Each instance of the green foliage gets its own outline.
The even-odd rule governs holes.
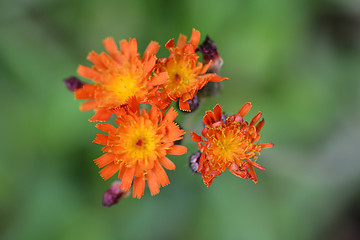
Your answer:
[[[359,201],[360,165],[358,151],[360,131],[359,65],[360,57],[359,35],[349,35],[352,39],[338,39],[337,35],[348,37],[341,27],[341,18],[337,18],[340,32],[332,31],[334,23],[330,21],[334,11],[359,20],[360,14],[353,11],[356,1],[262,1],[256,0],[188,1],[109,1],[59,0],[15,1],[6,0],[0,3],[0,92],[1,111],[0,118],[0,213],[0,239],[263,239],[321,239],[339,234],[333,227],[351,201]],[[66,90],[62,79],[75,74],[78,64],[88,64],[86,57],[90,50],[103,51],[102,39],[111,35],[118,40],[137,37],[141,53],[152,39],[163,45],[158,57],[166,57],[165,42],[181,33],[190,36],[193,26],[201,32],[203,40],[207,34],[214,40],[224,61],[221,75],[227,77],[221,94],[203,102],[192,121],[196,122],[190,130],[199,132],[201,116],[219,102],[227,113],[233,114],[247,101],[253,102],[252,117],[261,109],[266,123],[262,131],[262,142],[274,142],[276,146],[263,152],[259,161],[266,169],[265,173],[258,171],[259,183],[239,179],[228,173],[216,179],[210,188],[206,188],[199,176],[192,175],[185,157],[172,158],[177,167],[176,172],[168,172],[171,184],[161,190],[159,195],[151,197],[147,188],[143,199],[122,199],[118,205],[108,208],[101,207],[102,194],[110,186],[111,180],[103,182],[92,160],[101,155],[101,147],[91,142],[98,132],[88,120],[92,113],[78,111],[80,101],[75,101],[72,94]],[[185,141],[191,155],[196,146],[187,135]]]

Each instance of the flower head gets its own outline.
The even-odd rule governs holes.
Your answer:
[[[200,172],[205,185],[210,186],[214,178],[224,172],[226,168],[232,173],[237,176],[245,179],[249,178],[256,183],[257,179],[254,167],[264,171],[263,167],[256,163],[257,156],[263,148],[269,148],[273,146],[273,143],[260,144],[256,143],[260,138],[260,131],[264,124],[264,119],[257,124],[262,114],[261,112],[255,115],[250,124],[243,121],[243,117],[248,113],[251,108],[251,103],[249,102],[241,107],[237,114],[227,118],[225,122],[223,120],[223,112],[220,105],[216,105],[212,111],[207,111],[203,119],[205,126],[202,132],[203,138],[192,132],[191,135],[193,141],[198,143],[199,148],[202,153],[199,162],[198,172]]]
[[[161,99],[165,108],[170,105],[171,100],[175,101],[179,100],[179,106],[181,110],[190,111],[190,107],[187,101],[194,98],[195,94],[209,82],[219,82],[226,79],[217,75],[214,73],[206,73],[211,63],[206,64],[204,65],[198,61],[198,56],[195,52],[200,39],[200,34],[198,30],[193,29],[189,42],[186,42],[186,36],[180,34],[180,36],[177,42],[176,46],[173,38],[166,43],[166,47],[170,53],[169,57],[160,59],[158,63],[158,72],[167,72],[169,80],[162,85]]]
[[[114,112],[117,118],[115,122],[118,126],[117,128],[110,124],[106,123],[101,123],[96,125],[97,128],[107,133],[109,135],[98,134],[94,142],[98,144],[105,145],[102,149],[105,154],[94,160],[98,167],[103,168],[99,174],[106,180],[118,172],[118,177],[122,180],[120,187],[123,191],[128,191],[133,184],[133,197],[141,198],[144,193],[145,184],[146,180],[152,195],[159,193],[159,187],[169,184],[169,180],[164,169],[175,170],[175,164],[166,157],[167,154],[176,155],[181,155],[186,153],[186,147],[179,145],[174,145],[174,141],[182,139],[184,132],[173,122],[177,114],[171,107],[165,115],[158,108],[154,107],[148,112],[144,109],[140,110],[138,102],[131,100],[128,106],[114,110]]]
[[[155,55],[159,49],[159,45],[155,42],[151,42],[146,49],[141,59],[137,51],[137,43],[136,39],[124,40],[120,41],[121,50],[119,50],[113,38],[106,38],[103,43],[108,53],[103,52],[99,54],[94,52],[90,52],[87,59],[94,64],[91,68],[81,65],[78,67],[78,74],[84,77],[92,80],[95,84],[85,84],[82,88],[75,90],[75,99],[86,99],[90,100],[81,105],[80,110],[85,111],[95,109],[95,114],[89,121],[107,121],[112,114],[114,108],[127,105],[130,98],[136,97],[140,103],[148,102],[155,94],[157,86],[167,81],[167,76],[165,73],[153,74],[157,59]]]

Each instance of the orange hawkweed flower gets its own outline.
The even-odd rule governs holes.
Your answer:
[[[105,121],[109,119],[113,112],[114,108],[127,105],[128,100],[135,96],[140,103],[146,103],[150,97],[155,96],[156,86],[165,83],[168,79],[166,73],[154,74],[153,71],[155,67],[157,58],[155,56],[160,46],[155,42],[151,42],[146,49],[142,58],[140,59],[137,49],[137,40],[130,38],[129,42],[125,40],[120,41],[121,50],[119,50],[113,38],[106,38],[103,42],[108,54],[104,52],[98,54],[92,51],[86,58],[94,64],[91,68],[81,65],[79,66],[78,71],[79,75],[92,80],[96,84],[85,84],[82,88],[75,90],[75,99],[86,99],[90,100],[81,105],[80,110],[85,111],[95,109],[95,114],[89,121]]]
[[[194,29],[193,30],[189,41],[186,43],[187,37],[181,34],[175,47],[174,38],[168,41],[165,46],[169,50],[170,54],[168,58],[159,59],[158,66],[158,72],[166,72],[169,78],[168,82],[164,83],[162,86],[161,100],[163,104],[163,108],[170,106],[171,100],[175,101],[179,100],[179,108],[184,111],[190,111],[190,107],[187,101],[193,98],[197,92],[209,82],[219,82],[227,78],[221,77],[214,73],[205,74],[211,63],[204,65],[198,61],[198,56],[195,52],[200,39],[200,32]]]
[[[223,119],[223,112],[219,104],[214,107],[213,111],[207,111],[203,119],[205,126],[202,132],[204,139],[195,133],[191,132],[191,137],[193,141],[198,143],[198,147],[202,153],[199,162],[198,172],[200,172],[204,183],[208,186],[212,185],[213,178],[223,173],[226,168],[236,176],[246,179],[251,179],[256,183],[257,179],[254,167],[262,170],[266,170],[256,162],[257,156],[263,148],[272,148],[273,143],[260,144],[256,143],[260,138],[260,131],[264,124],[264,119],[257,124],[262,114],[261,112],[255,115],[250,124],[243,121],[243,117],[250,111],[252,103],[248,102],[241,107],[237,114],[227,118],[225,122]]]
[[[152,107],[148,113],[145,109],[140,110],[139,106],[136,102],[131,100],[127,107],[116,109],[114,112],[117,118],[115,122],[118,126],[117,128],[110,124],[106,123],[100,123],[95,126],[109,135],[99,134],[93,142],[98,144],[105,145],[102,149],[105,154],[93,161],[102,169],[99,173],[105,181],[118,172],[118,176],[121,181],[120,188],[124,191],[128,191],[133,184],[133,189],[132,193],[133,197],[140,198],[144,194],[145,182],[147,181],[151,195],[159,193],[159,187],[169,185],[169,180],[164,168],[171,170],[175,169],[175,164],[166,157],[167,154],[174,155],[181,155],[187,153],[187,148],[180,145],[174,145],[174,142],[183,138],[184,133],[174,121],[177,115],[176,111],[172,107],[165,115],[157,107]]]

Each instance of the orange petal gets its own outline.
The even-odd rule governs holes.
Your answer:
[[[175,46],[174,43],[174,39],[170,39],[165,45],[166,48],[169,49],[174,47]]]
[[[180,110],[184,111],[191,112],[190,106],[188,102],[186,101],[182,101],[180,98],[179,100],[179,106]]]
[[[108,133],[117,131],[116,130],[116,129],[113,125],[106,123],[99,123],[95,125],[96,128],[102,131]]]
[[[106,166],[99,172],[101,176],[104,180],[106,180],[113,176],[119,169],[119,165],[114,163],[113,161],[112,163],[111,163]]]
[[[91,80],[98,81],[99,78],[100,80],[100,73],[96,71],[95,70],[85,66],[81,65],[80,64],[77,70],[77,71],[79,75]]]
[[[159,186],[155,175],[153,171],[151,169],[149,172],[148,170],[146,177],[147,175],[147,180],[151,195],[154,195],[159,193]]]
[[[144,193],[145,185],[145,181],[144,177],[136,177],[134,181],[133,187],[133,191],[132,195],[135,199],[135,197],[139,199],[141,198],[141,197]]]
[[[120,187],[122,190],[126,191],[130,189],[133,180],[135,169],[135,167],[126,167],[124,174],[122,177],[122,181]]]
[[[256,132],[257,130],[258,134],[264,125],[264,119],[262,119],[256,126]]]
[[[112,112],[108,110],[102,109],[97,111],[96,111],[94,115],[88,120],[91,122],[97,122],[95,121],[104,122],[106,121],[111,117],[112,113]]]
[[[183,139],[182,135],[186,134],[185,133],[184,131],[180,129],[178,125],[177,125],[173,122],[168,125],[166,129],[167,129],[166,137],[167,141],[171,141],[171,142]]]
[[[165,72],[163,72],[151,78],[151,82],[148,84],[152,84],[150,85],[155,86],[163,84],[167,82],[168,80],[168,74]]]
[[[255,125],[261,117],[262,113],[260,110],[253,118],[250,124],[251,125]]]
[[[207,81],[212,82],[218,82],[229,79],[225,77],[221,77],[216,74],[211,74],[211,75],[207,77]]]
[[[140,114],[140,110],[139,103],[136,98],[137,97],[132,97],[128,100],[127,104],[128,102],[128,106],[133,113]]]
[[[250,110],[252,106],[251,102],[248,102],[246,103],[239,109],[238,114],[242,117],[244,117]]]
[[[102,145],[107,145],[108,141],[108,136],[103,134],[97,134],[96,138],[95,139],[94,141],[93,139],[93,143],[96,143]]]
[[[247,171],[242,171],[240,170],[236,171],[228,169],[230,172],[236,176],[241,178],[246,179],[248,178],[248,174]]]
[[[147,47],[145,51],[142,59],[145,60],[147,60],[150,56],[155,55],[158,51],[160,47],[160,46],[157,42],[151,41]]]
[[[249,171],[250,179],[255,183],[259,182],[258,181],[257,178],[256,173],[252,165],[249,165]]]
[[[160,114],[161,114],[158,108],[154,106],[153,105],[149,112],[149,115],[150,119],[153,123],[157,123],[158,122],[160,118]]]
[[[96,159],[94,159],[94,161],[99,168],[101,168],[107,165],[113,161],[114,161],[115,157],[115,155],[111,153],[106,153],[104,154],[98,158]]]
[[[112,54],[117,52],[118,50],[118,48],[113,38],[111,37],[109,37],[104,40],[103,39],[103,43],[105,47],[105,48],[109,54],[110,52],[111,56]]]
[[[190,135],[193,141],[197,143],[200,142],[202,142],[203,139],[201,138],[202,137],[193,132],[191,132]]]
[[[169,184],[170,182],[167,175],[165,171],[158,161],[155,162],[154,172],[157,178],[159,184],[163,187]]]
[[[259,169],[264,171],[265,169],[265,168],[255,162],[250,161],[252,160],[248,160],[246,161],[249,165],[250,167],[250,165],[255,167]]]
[[[126,169],[127,168],[123,165],[125,164],[121,164],[119,165],[119,169],[118,178],[121,179],[122,179]]]
[[[269,148],[273,147],[274,145],[274,143],[263,143],[265,144],[260,144],[260,145],[262,149]]]
[[[167,121],[172,122],[174,121],[178,114],[174,109],[172,106],[168,111],[164,117],[163,121]]]
[[[144,69],[143,72],[144,75],[150,74],[154,70],[156,63],[156,58],[157,57],[153,56],[149,58],[148,61],[145,62],[143,69]]]
[[[137,53],[137,40],[134,38],[130,38],[129,41],[130,58],[132,58],[136,57]]]
[[[135,169],[134,176],[137,177],[143,177],[144,175],[144,166],[142,166],[139,164],[143,162],[139,161],[135,164]]]
[[[96,101],[92,100],[90,101],[85,102],[80,105],[80,110],[83,111],[88,111],[94,109],[97,105]]]
[[[125,56],[127,59],[129,56],[129,43],[125,40],[121,40],[120,43],[120,47],[122,52]]]
[[[167,154],[174,155],[181,155],[186,154],[187,150],[188,149],[184,146],[180,145],[173,145],[173,147],[171,149],[167,150]]]
[[[100,56],[96,52],[92,51],[88,54],[87,59],[90,61],[95,65],[98,67],[100,67],[104,69],[106,68],[102,61],[101,60]]]
[[[210,111],[206,111],[206,113],[203,119],[203,121],[205,124],[206,125],[210,125],[216,122],[216,118],[214,112]]]
[[[206,125],[210,126],[212,123],[211,119],[210,118],[206,113],[205,116],[203,118],[203,123]]]
[[[191,37],[190,38],[189,43],[193,45],[196,48],[197,47],[200,40],[200,32],[196,30],[193,28]]]
[[[83,88],[79,88],[74,91],[75,97],[75,99],[80,100],[86,99],[90,99],[93,98],[94,94],[93,92],[89,92],[87,91]]]
[[[185,45],[187,37],[181,34],[180,33],[179,38],[176,45],[179,49],[183,49],[183,48]]]
[[[214,107],[213,111],[214,109],[214,113],[215,115],[216,121],[220,121],[222,120],[222,116],[223,112],[222,114],[222,109],[220,105],[218,104]]]
[[[160,158],[159,161],[163,167],[164,167],[169,170],[175,170],[175,164],[170,160],[166,157],[162,157],[164,158]]]
[[[199,163],[198,170],[196,171],[201,172],[202,171],[204,167],[205,155],[206,154],[202,153],[200,158]]]

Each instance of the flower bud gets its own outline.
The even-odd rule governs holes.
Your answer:
[[[209,36],[206,36],[206,38],[202,44],[197,48],[197,51],[199,51],[203,54],[203,58],[204,64],[208,64],[211,60],[211,64],[207,72],[208,73],[219,73],[219,71],[222,65],[223,65],[223,61],[219,54],[215,43],[211,40]]]
[[[128,191],[124,191],[121,189],[120,188],[121,181],[114,181],[111,185],[109,189],[104,193],[103,198],[103,206],[109,207],[119,202],[119,201],[122,197],[126,197],[130,194],[129,193]]]
[[[82,88],[84,84],[85,83],[81,81],[77,78],[73,76],[71,77],[70,77],[64,80],[65,84],[69,91],[73,92],[77,89]]]
[[[193,173],[198,174],[199,174],[198,170],[200,158],[201,156],[201,152],[199,151],[191,155],[189,159],[189,163],[190,169],[191,169]]]

